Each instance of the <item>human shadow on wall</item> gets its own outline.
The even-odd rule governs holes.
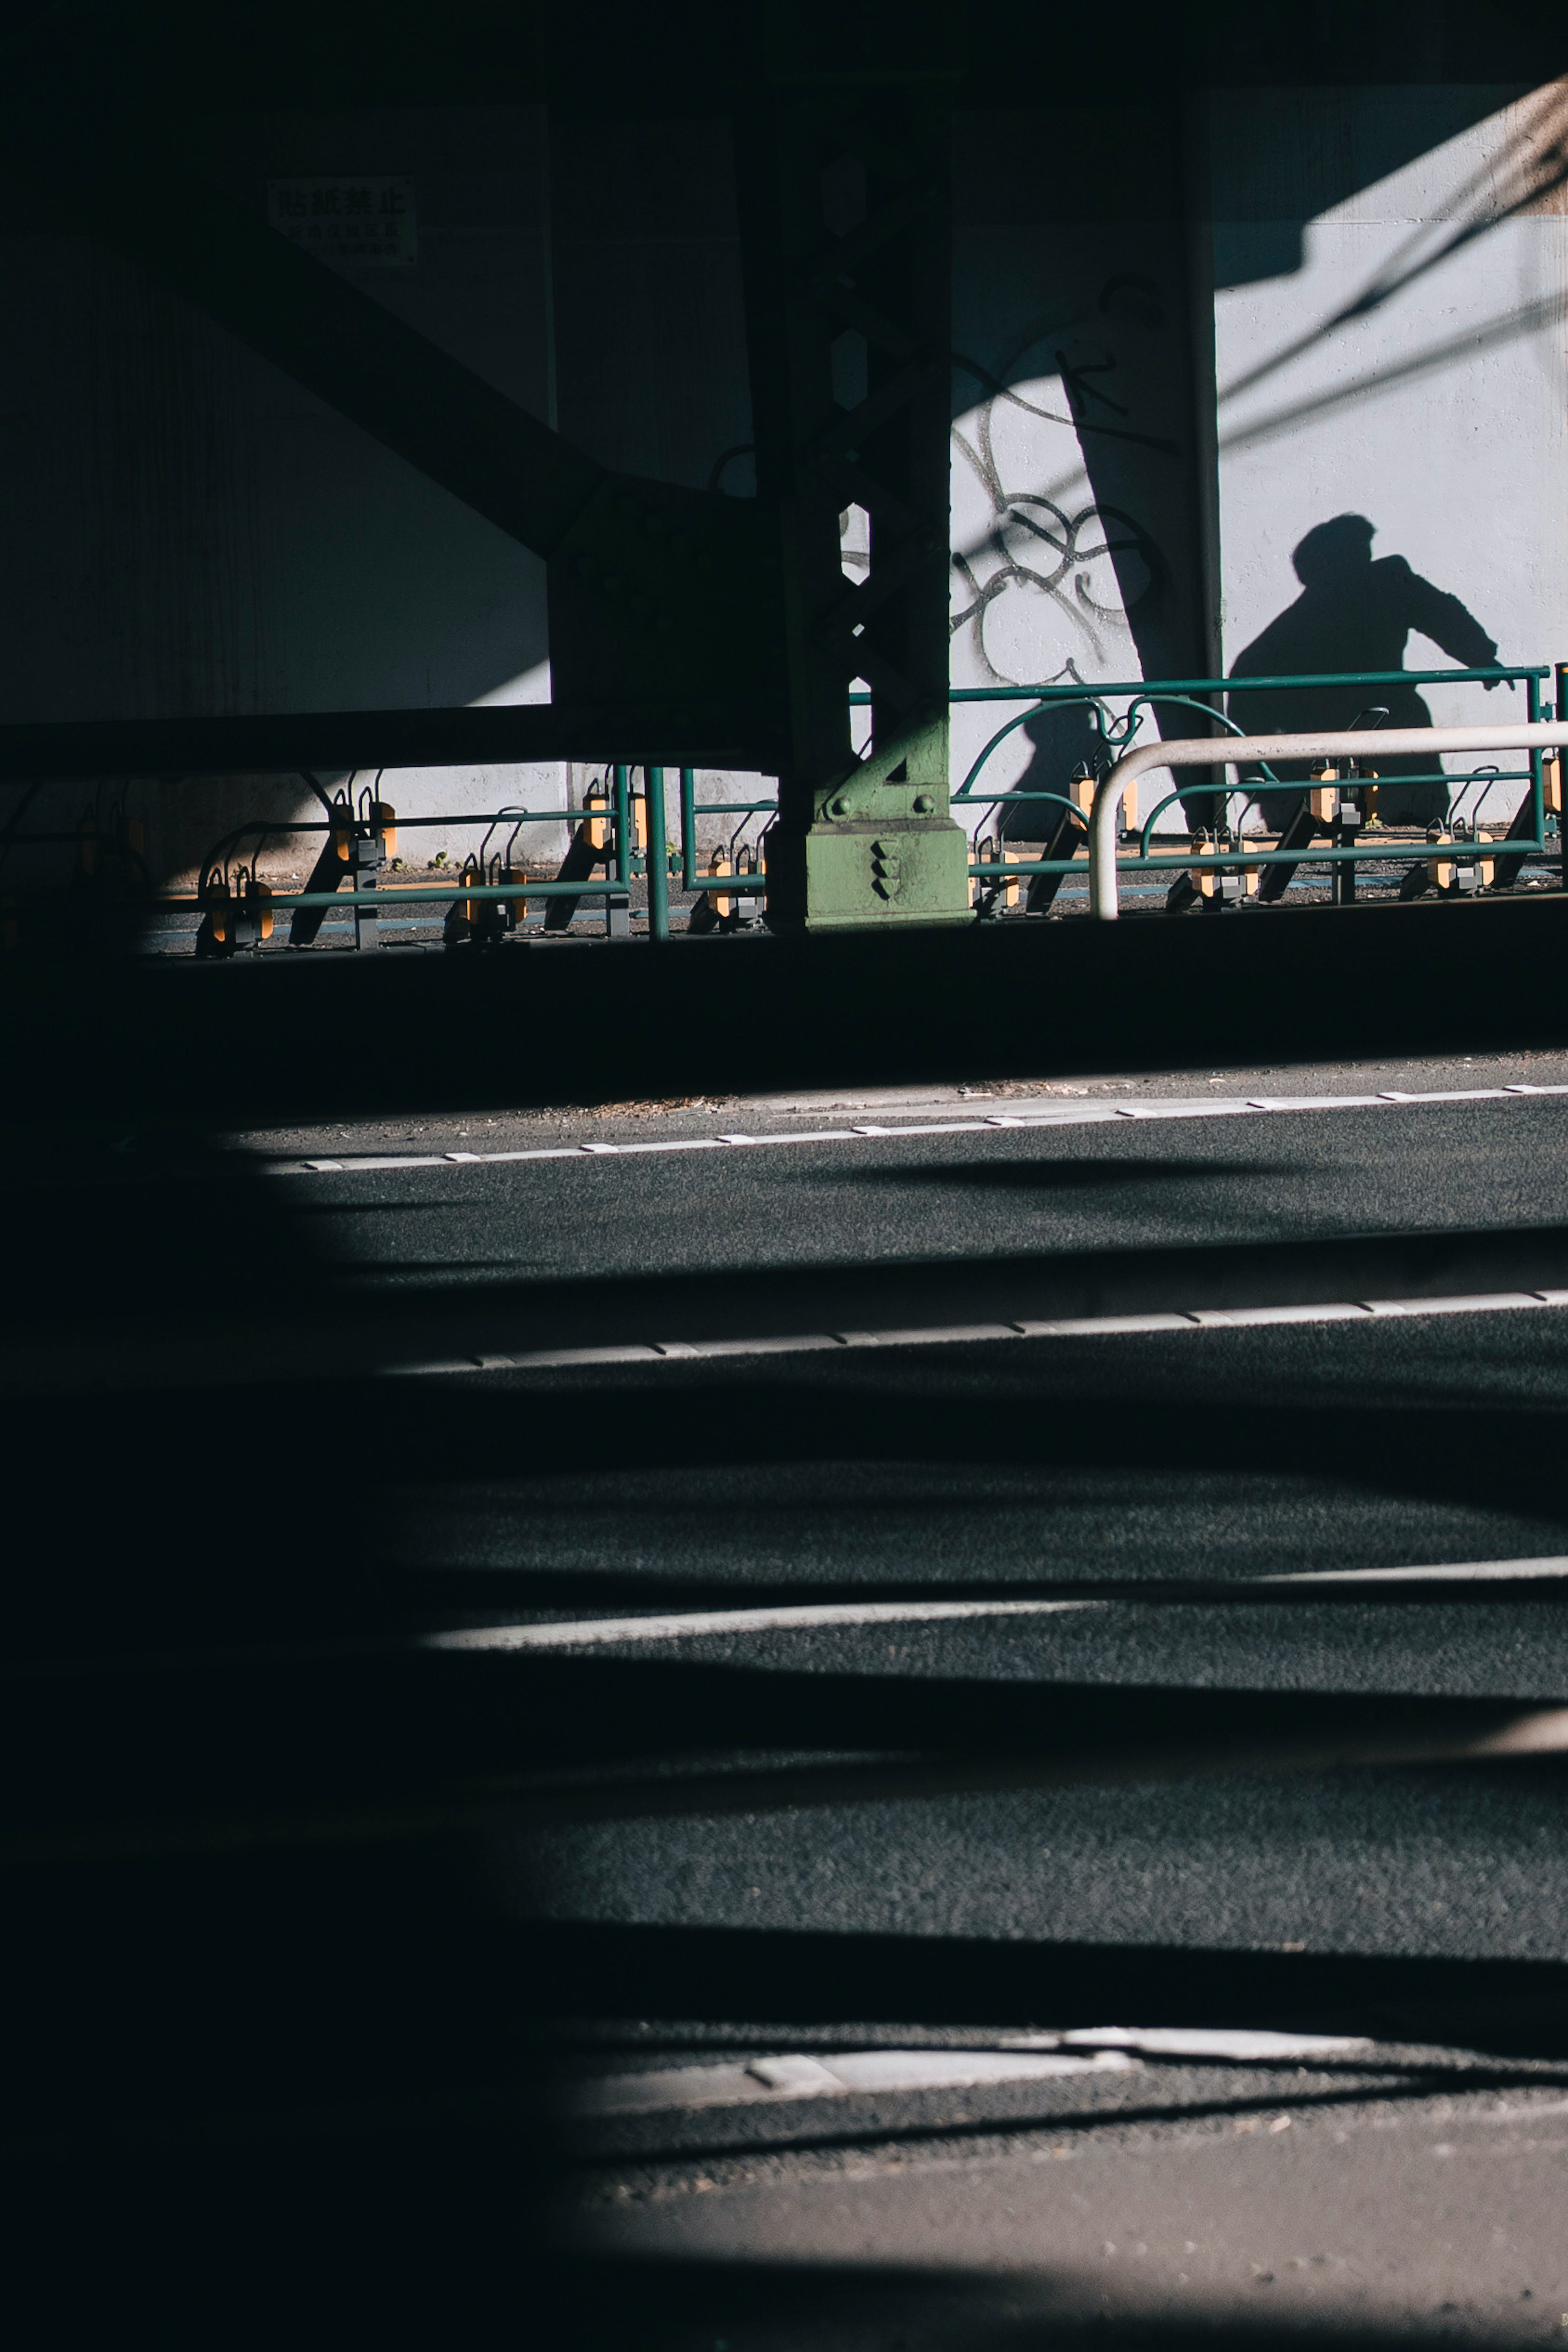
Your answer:
[[[1430,710],[1414,685],[1237,687],[1246,678],[1307,677],[1334,673],[1402,670],[1410,633],[1423,635],[1460,667],[1479,667],[1497,661],[1498,646],[1462,602],[1415,572],[1404,556],[1372,557],[1376,526],[1364,516],[1343,513],[1312,528],[1293,550],[1291,561],[1302,592],[1237,658],[1230,672],[1229,716],[1249,734],[1348,729],[1366,707],[1382,705],[1391,729],[1431,726]],[[1449,805],[1447,784],[1392,782],[1441,773],[1441,757],[1418,753],[1378,757],[1380,818],[1388,824],[1424,825],[1443,820]],[[1269,829],[1286,827],[1302,805],[1300,792],[1259,793],[1258,804]],[[1281,779],[1305,780],[1308,761],[1274,761],[1271,771]]]

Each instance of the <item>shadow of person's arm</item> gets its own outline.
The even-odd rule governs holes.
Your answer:
[[[1458,597],[1443,591],[1403,564],[1403,559],[1389,559],[1400,562],[1405,572],[1405,616],[1410,627],[1433,641],[1440,650],[1464,667],[1483,667],[1496,663],[1498,649],[1479,621]],[[1491,679],[1485,682],[1488,691],[1503,681]]]

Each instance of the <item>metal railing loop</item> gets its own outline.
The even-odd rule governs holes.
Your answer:
[[[1113,921],[1120,916],[1117,830],[1124,793],[1140,775],[1150,771],[1215,765],[1216,739],[1207,737],[1150,742],[1123,755],[1097,788],[1090,824],[1090,912],[1099,920]],[[1430,727],[1380,730],[1375,741],[1381,758],[1456,751],[1528,750],[1534,753],[1568,748],[1568,723],[1558,721],[1460,728]],[[1370,744],[1365,731],[1341,730],[1237,738],[1224,745],[1226,763],[1365,758]]]

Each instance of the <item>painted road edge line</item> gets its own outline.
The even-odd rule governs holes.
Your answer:
[[[1405,1108],[1568,1095],[1568,1085],[1536,1086],[1520,1082],[1500,1087],[1434,1092],[1384,1092],[1345,1096],[1174,1098],[1135,1104],[1096,1102],[895,1126],[866,1121],[830,1129],[757,1134],[739,1131],[633,1143],[590,1142],[478,1153],[453,1150],[416,1155],[377,1154],[267,1160],[257,1154],[258,1171],[268,1175],[353,1174],[592,1159],[643,1157],[688,1152],[1007,1132],[1083,1125],[1350,1109]]]
[[[622,1343],[609,1346],[467,1355],[462,1358],[381,1366],[382,1376],[405,1377],[563,1370],[791,1353],[978,1343],[999,1340],[1153,1335],[1199,1329],[1226,1330],[1347,1321],[1360,1322],[1568,1306],[1568,1289],[1169,1312],[918,1328],[760,1336],[698,1341],[674,1340]]]

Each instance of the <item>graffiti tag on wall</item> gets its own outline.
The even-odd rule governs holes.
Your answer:
[[[1072,363],[1061,353],[1056,378],[997,390],[957,422],[952,432],[954,534],[951,633],[970,656],[963,666],[988,683],[1042,682],[1066,667],[1125,669],[1131,655],[1133,613],[1152,593],[1162,567],[1159,552],[1147,528],[1131,512],[1095,501],[1077,446],[1080,417],[1061,414],[1030,395],[1061,386],[1075,409],[1086,399],[1072,379],[1110,373],[1116,362],[1104,353]]]

